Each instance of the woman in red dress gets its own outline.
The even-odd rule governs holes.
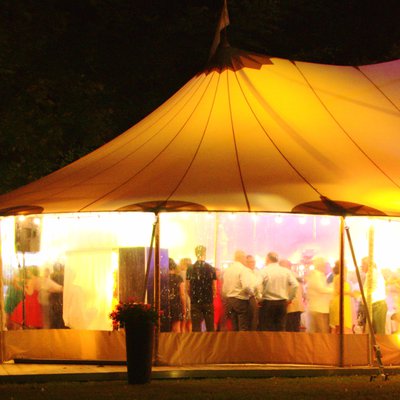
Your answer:
[[[11,316],[11,321],[17,324],[22,328],[31,328],[41,329],[43,326],[43,320],[41,306],[38,299],[40,282],[39,283],[38,271],[38,267],[29,267],[26,271],[26,275],[24,299],[20,301],[14,310]]]

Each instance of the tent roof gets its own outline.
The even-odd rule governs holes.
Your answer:
[[[325,65],[293,61],[244,52],[227,46],[219,50],[207,68],[193,78],[159,108],[120,136],[84,157],[45,177],[0,197],[0,214],[107,211],[124,210],[187,210],[320,213],[400,216],[400,60],[361,67]]]

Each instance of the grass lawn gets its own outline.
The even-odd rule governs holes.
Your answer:
[[[386,382],[380,378],[370,382],[368,376],[327,377],[304,378],[233,379],[231,378],[219,379],[157,380],[145,385],[129,385],[124,381],[90,382],[62,382],[26,384],[0,384],[0,399],[15,399],[33,400],[50,399],[54,400],[103,399],[116,399],[120,400],[131,399],[145,400],[150,399],[183,399],[187,400],[206,399],[261,399],[266,400],[337,399],[343,400],[348,399],[377,400],[398,399],[400,395],[400,375],[392,375]]]

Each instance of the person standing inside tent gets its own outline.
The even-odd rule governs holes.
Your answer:
[[[191,310],[192,328],[193,332],[201,332],[201,324],[204,319],[207,332],[214,331],[214,317],[213,300],[216,294],[216,284],[217,280],[215,268],[206,262],[206,246],[200,245],[195,248],[195,253],[197,260],[195,263],[187,268],[186,276],[187,290],[190,298]]]
[[[57,329],[65,329],[66,327],[64,323],[63,316],[63,292],[54,292],[54,291],[49,294],[50,314],[50,328]],[[64,273],[65,265],[57,261],[53,266],[53,271],[50,277],[52,280],[62,287],[63,287],[64,283]]]
[[[185,318],[186,310],[186,301],[185,284],[181,276],[179,275],[178,268],[175,262],[172,258],[169,258],[169,293],[168,297],[169,301],[169,314],[171,326],[171,331],[178,333],[182,332],[181,329],[182,322]]]
[[[34,328],[39,329],[43,328],[43,322],[42,309],[38,299],[40,286],[39,279],[39,268],[36,266],[31,266],[26,269],[26,273],[24,297],[15,308],[11,316],[11,320],[23,328],[34,329]]]
[[[222,295],[222,274],[221,269],[217,268],[216,269],[217,282],[216,285],[216,294],[214,298],[213,304],[214,312],[214,331],[220,331],[226,328],[225,309],[223,302]]]
[[[19,329],[23,327],[20,324],[13,322],[11,317],[14,310],[23,299],[24,298],[23,271],[20,269],[16,269],[13,273],[10,284],[8,286],[6,294],[5,299],[4,309],[6,314],[6,326],[7,330]]]
[[[374,262],[370,263],[369,257],[364,257],[362,260],[362,267],[364,271],[366,271],[364,286],[365,295],[366,299],[370,298],[372,305],[372,326],[375,334],[386,334],[386,318],[388,307],[386,301],[386,285],[385,280],[381,271]]]
[[[182,278],[184,283],[185,283],[185,296],[186,310],[185,317],[181,324],[181,332],[183,333],[188,332],[192,332],[191,310],[190,303],[190,298],[188,294],[186,280],[187,269],[192,263],[192,262],[190,258],[182,258],[179,262],[179,273]]]
[[[330,304],[333,294],[333,287],[326,282],[326,277],[325,273],[326,269],[326,260],[321,257],[316,257],[313,261],[314,270],[311,271],[307,278],[306,295],[307,299],[308,325],[308,331],[311,333],[330,333],[329,318]]]
[[[48,329],[51,327],[51,319],[50,296],[51,293],[62,293],[63,289],[63,285],[60,285],[50,278],[50,268],[45,268],[42,275],[39,279],[39,297],[38,295],[39,302],[42,308],[43,322],[43,328]]]
[[[336,261],[333,270],[334,277],[332,282],[334,291],[333,297],[330,304],[330,316],[329,316],[331,331],[333,333],[340,333],[340,261]],[[353,324],[352,301],[352,293],[350,284],[347,280],[347,266],[343,265],[343,313],[344,333],[353,333]]]
[[[305,311],[303,295],[304,295],[303,284],[302,280],[298,277],[296,277],[298,284],[296,295],[294,299],[288,303],[286,311],[286,319],[285,330],[289,332],[300,332],[301,328],[301,314]],[[287,259],[282,259],[279,261],[279,265],[286,268],[292,272],[292,263]]]
[[[261,288],[262,297],[260,313],[260,330],[265,331],[285,331],[286,325],[287,304],[294,299],[299,285],[292,271],[278,264],[279,259],[278,254],[274,252],[268,252],[266,259],[266,265],[260,272],[262,290]]]
[[[223,275],[223,284],[222,291],[225,299],[227,315],[231,318],[234,331],[249,331],[250,323],[249,299],[254,296],[257,283],[253,274],[250,269],[245,266],[246,262],[246,255],[244,251],[236,250],[234,257],[234,261],[225,271]]]
[[[366,327],[366,309],[362,300],[361,296],[359,296],[357,306],[357,325],[355,329],[355,330],[360,333],[365,333]],[[368,269],[369,259],[368,257],[364,257],[361,262],[360,278],[362,287],[364,288],[365,280]],[[360,284],[358,281],[358,289],[361,290]]]
[[[257,296],[257,292],[249,298],[249,303],[250,325],[250,330],[254,331],[258,330],[259,320],[259,308]],[[254,256],[250,255],[246,255],[246,267],[250,269],[256,280],[258,279],[258,271],[256,268],[256,262]]]

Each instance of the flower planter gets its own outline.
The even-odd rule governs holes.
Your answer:
[[[150,382],[151,378],[153,351],[153,346],[155,325],[150,321],[131,321],[127,320],[125,323],[126,345],[127,368],[128,380],[128,384],[144,384]]]
[[[113,327],[115,329],[125,328],[126,340],[126,352],[128,379],[128,383],[133,384],[143,384],[149,382],[151,378],[153,351],[153,344],[155,327],[158,326],[160,314],[152,305],[136,301],[132,299],[125,302],[120,301],[109,315],[112,321]]]

